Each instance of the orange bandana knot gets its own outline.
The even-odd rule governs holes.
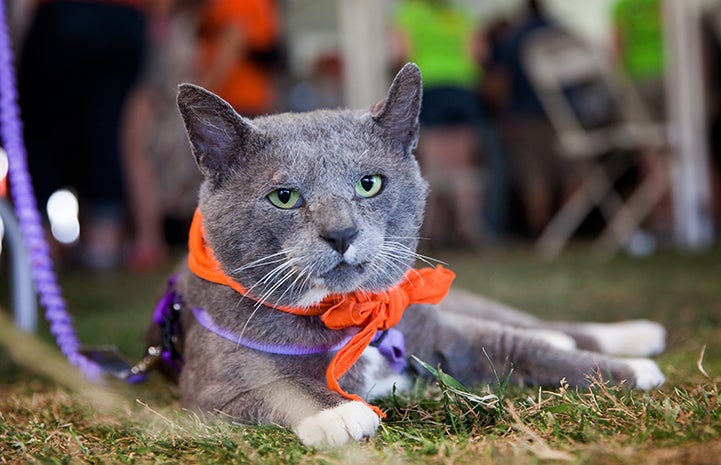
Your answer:
[[[335,355],[331,361],[326,372],[326,376],[329,388],[349,399],[363,401],[361,397],[344,391],[337,382],[353,365],[360,357],[378,330],[385,330],[394,326],[401,320],[404,310],[411,304],[437,304],[445,297],[455,276],[453,272],[441,266],[435,268],[411,269],[406,273],[401,283],[386,291],[371,294],[358,292],[340,295],[330,295],[318,304],[309,308],[269,305],[273,308],[290,314],[306,316],[319,316],[327,328],[337,331],[355,326],[361,329]],[[196,210],[190,230],[188,264],[191,271],[201,278],[211,282],[227,285],[246,297],[254,299],[242,285],[225,274],[210,248],[205,241],[200,211]],[[384,413],[375,406],[370,406],[380,417],[385,417]]]

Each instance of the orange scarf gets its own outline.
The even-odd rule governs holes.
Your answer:
[[[426,268],[408,271],[402,282],[389,290],[373,294],[357,292],[341,295],[331,295],[315,306],[307,307],[295,307],[272,305],[273,308],[295,315],[308,316],[319,316],[327,328],[334,330],[339,330],[351,327],[361,328],[344,347],[340,349],[332,359],[326,372],[326,376],[329,388],[349,399],[364,402],[361,397],[344,391],[337,382],[360,357],[377,331],[391,328],[400,321],[404,310],[410,305],[424,303],[436,304],[445,297],[455,276],[453,272],[441,266],[435,268]],[[219,263],[205,240],[201,213],[196,209],[191,226],[189,237],[189,254],[188,263],[190,270],[199,277],[208,281],[229,286],[239,293],[252,299],[246,288],[223,272]],[[384,413],[375,406],[370,406],[380,417],[385,417]]]

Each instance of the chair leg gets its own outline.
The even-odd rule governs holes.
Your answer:
[[[595,253],[602,257],[611,256],[628,243],[631,236],[639,227],[642,222],[649,216],[653,209],[657,206],[669,189],[669,180],[667,175],[663,174],[658,177],[648,176],[635,191],[606,227],[594,246]]]
[[[572,235],[595,206],[604,202],[610,192],[613,192],[613,186],[603,166],[596,164],[584,178],[579,186],[569,199],[553,217],[549,222],[536,243],[536,248],[541,256],[545,259],[552,259],[558,256]]]

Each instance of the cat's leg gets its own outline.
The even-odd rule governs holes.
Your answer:
[[[531,327],[540,324],[542,321],[534,316],[499,302],[465,290],[454,287],[440,305],[443,311],[448,312],[465,315],[486,321],[494,321],[508,325],[515,326]]]
[[[467,316],[478,321],[491,322],[526,330],[530,334],[543,339],[559,348],[572,349],[578,346],[584,347],[594,343],[583,335],[576,337],[565,334],[562,330],[549,326],[542,320],[534,316],[491,299],[461,289],[453,288],[440,305],[443,312]]]
[[[376,413],[370,410],[366,403],[350,401],[306,417],[293,429],[305,444],[339,444],[372,436],[379,425],[379,419]],[[386,358],[380,352],[378,348],[370,346],[366,348],[361,358],[340,381],[343,388],[360,396],[367,401],[387,397],[395,388],[401,392],[410,390],[414,381],[407,371],[399,373],[390,367]]]
[[[664,377],[654,362],[647,359],[621,359],[587,351],[565,348],[543,336],[536,336],[528,331],[455,313],[443,313],[431,306],[415,306],[408,309],[399,327],[406,335],[408,351],[431,365],[440,364],[444,370],[465,383],[503,380],[512,366],[513,378],[521,382],[531,384],[555,385],[563,378],[573,386],[587,386],[590,378],[598,374],[615,382],[625,381],[629,386],[647,389],[663,384]]]
[[[663,352],[666,346],[666,330],[661,324],[647,320],[629,320],[620,322],[606,323],[547,322],[542,326],[548,329],[560,331],[574,338],[578,343],[579,347],[612,355],[635,357],[647,357],[657,355]]]
[[[494,321],[507,325],[526,329],[532,334],[558,340],[558,345],[569,344],[569,336],[577,348],[605,353],[611,355],[618,355],[636,357],[647,357],[661,353],[665,349],[666,329],[658,323],[647,320],[631,320],[614,323],[590,323],[545,321],[514,308],[464,290],[454,289],[441,305],[444,311],[465,315],[482,321]]]
[[[179,381],[179,388],[183,404],[205,412],[219,412],[226,416],[251,423],[280,425],[292,430],[305,445],[337,445],[372,437],[380,424],[379,416],[364,402],[349,400],[328,389],[323,371],[328,361],[318,357],[291,357],[296,360],[273,361],[271,356],[261,355],[249,363],[231,367],[229,363],[224,367],[224,371],[210,370],[214,361],[208,361],[202,369],[194,363],[185,366]],[[224,360],[233,362],[229,356]]]
[[[367,404],[357,401],[348,401],[337,406],[323,410],[313,415],[307,416],[295,426],[291,428],[305,445],[340,445],[374,436],[377,429],[380,424],[380,420],[377,414],[369,408]]]
[[[182,405],[204,412],[216,413],[252,424],[269,424],[283,426],[293,431],[305,445],[331,444],[337,445],[373,436],[380,423],[378,415],[364,402],[350,400],[328,388],[325,372],[332,354],[324,354],[301,356],[285,356],[256,351],[217,337],[190,320],[183,345],[184,364],[178,382]],[[340,380],[343,388],[359,392],[355,387],[361,386],[370,366],[362,359]]]

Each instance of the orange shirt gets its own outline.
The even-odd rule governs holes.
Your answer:
[[[224,27],[237,27],[241,33],[244,51],[251,49],[267,49],[275,43],[279,34],[279,22],[275,2],[271,0],[209,0],[205,7],[201,10],[199,46],[197,66],[200,74],[211,66],[218,57],[220,35]],[[228,73],[210,90],[218,94],[242,114],[253,115],[265,113],[274,109],[276,102],[275,88],[270,73],[249,59],[246,53],[239,51]]]

